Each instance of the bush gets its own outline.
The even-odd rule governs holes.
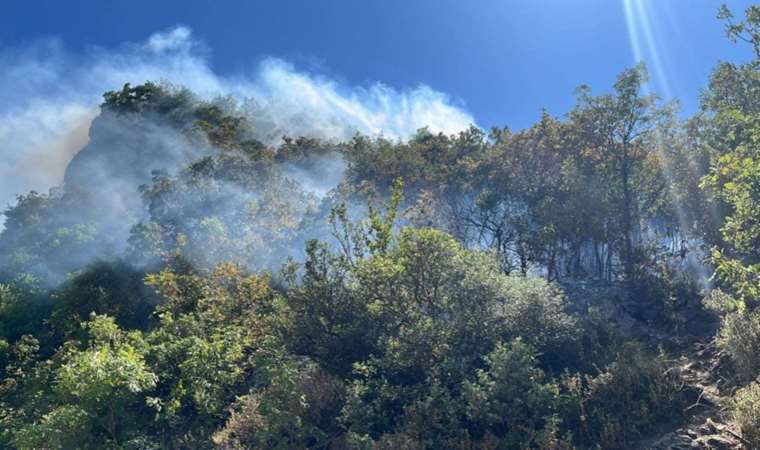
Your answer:
[[[760,383],[754,382],[736,392],[732,402],[732,414],[734,419],[739,425],[741,429],[743,437],[755,448],[760,448]]]
[[[498,316],[504,319],[509,338],[519,338],[538,351],[538,360],[545,366],[559,372],[565,367],[577,365],[580,358],[580,342],[581,328],[576,317],[569,315],[566,311],[566,297],[559,288],[539,278],[513,276],[509,277],[500,277],[504,295],[496,307]]]
[[[290,449],[329,448],[342,433],[335,420],[343,404],[344,388],[342,381],[328,375],[313,364],[298,364],[289,360],[276,369],[277,373],[269,386],[238,398],[232,406],[229,418],[224,427],[213,435],[212,440],[219,449],[226,450],[261,449]]]
[[[478,370],[474,382],[464,382],[464,401],[468,419],[472,422],[472,427],[486,436],[491,435],[497,437],[502,444],[509,448],[517,448],[522,446],[543,447],[549,442],[558,442],[556,425],[562,420],[558,415],[560,403],[560,390],[557,384],[547,379],[544,373],[537,365],[538,361],[535,351],[518,339],[506,345],[498,344],[493,352],[486,356],[487,369]]]
[[[50,319],[52,327],[64,336],[69,337],[80,329],[79,324],[87,320],[91,313],[113,317],[119,326],[126,329],[147,329],[151,320],[146,320],[151,314],[158,300],[144,283],[144,274],[126,262],[117,260],[96,262],[69,279],[58,291],[55,296],[55,304]]]
[[[447,360],[459,367],[451,369],[463,373],[477,367],[482,356],[492,350],[496,342],[521,337],[541,354],[541,364],[561,370],[569,360],[577,359],[577,343],[580,332],[575,319],[565,312],[565,299],[560,290],[541,279],[504,275],[492,255],[466,250],[449,235],[438,230],[405,228],[401,231],[396,242],[387,250],[352,264],[323,247],[311,246],[303,283],[288,294],[288,302],[292,312],[292,344],[294,351],[311,357],[338,376],[350,376],[353,364],[366,361],[374,354],[394,363],[392,369],[409,377],[425,377],[425,371]]]
[[[760,311],[750,310],[741,302],[719,290],[714,290],[704,301],[706,307],[722,315],[721,327],[716,340],[720,350],[729,355],[736,375],[741,382],[751,381],[760,371]]]
[[[12,343],[25,334],[44,335],[48,330],[48,320],[54,300],[43,290],[39,288],[32,278],[21,277],[13,282],[4,284],[0,282],[0,338]]]
[[[737,377],[742,381],[752,380],[760,370],[760,313],[743,311],[728,314],[724,318],[717,341],[720,349],[729,354],[733,363]]]
[[[637,344],[628,343],[621,348],[617,358],[597,376],[586,378],[587,386],[583,395],[584,430],[586,443],[597,444],[606,449],[620,449],[627,448],[644,433],[680,417],[687,402],[685,394],[680,391],[680,380],[677,375],[668,370],[668,366],[663,356],[653,357],[642,350]]]

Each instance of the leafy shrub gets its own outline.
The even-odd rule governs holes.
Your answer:
[[[679,377],[670,371],[663,356],[653,357],[642,350],[637,344],[629,343],[621,348],[618,357],[598,375],[587,377],[583,395],[583,429],[586,443],[597,444],[606,449],[620,449],[627,448],[644,433],[680,417],[686,402],[686,395],[680,391],[681,385]]]
[[[143,393],[156,387],[157,378],[147,365],[141,351],[145,344],[139,332],[124,333],[110,317],[93,315],[92,320],[84,324],[90,342],[86,348],[78,349],[72,344],[62,348],[60,365],[55,369],[52,390],[47,396],[46,408],[40,412],[40,416],[24,424],[13,432],[13,444],[17,449],[64,448],[98,449],[134,448],[130,443],[135,439],[144,440],[140,434],[145,422]]]
[[[559,372],[565,367],[577,362],[579,358],[581,330],[577,318],[566,313],[566,298],[559,288],[538,278],[513,276],[501,278],[503,296],[495,307],[497,311],[496,315],[503,319],[509,338],[520,338],[537,351],[537,358],[542,364]]]
[[[30,334],[40,335],[47,331],[47,325],[46,320],[50,314],[53,302],[50,295],[37,287],[37,283],[32,279],[22,277],[9,283],[0,283],[0,337],[13,343],[23,335]]]
[[[760,312],[737,311],[726,315],[723,319],[717,341],[720,349],[729,354],[733,363],[736,373],[740,380],[745,381],[753,379],[760,370]]]
[[[731,405],[733,418],[739,425],[741,429],[743,437],[755,448],[760,446],[760,384],[756,382],[752,383],[736,392]]]
[[[558,441],[556,425],[561,420],[559,416],[560,392],[558,384],[546,379],[543,371],[537,367],[538,360],[535,351],[518,339],[507,344],[498,344],[494,350],[484,358],[488,368],[477,370],[474,382],[466,381],[463,386],[467,416],[476,430],[480,433],[496,437],[502,445],[510,448],[540,446],[545,443]]]
[[[70,278],[55,295],[55,303],[50,320],[51,324],[56,331],[66,336],[70,335],[78,329],[80,323],[86,321],[92,313],[113,317],[120,326],[126,329],[146,329],[149,323],[145,318],[150,316],[158,300],[145,285],[143,272],[135,269],[128,263],[121,261],[102,261],[91,265],[80,273]]]
[[[253,391],[246,395],[239,397],[232,406],[229,418],[224,427],[215,433],[212,438],[217,447],[224,450],[265,449],[283,449],[329,448],[342,433],[335,420],[342,406],[344,387],[341,381],[328,375],[313,363],[299,364],[293,361],[283,361],[281,365],[274,369],[276,373],[271,383],[265,388]]]
[[[722,315],[721,327],[716,339],[719,349],[730,356],[736,375],[740,381],[746,382],[752,380],[760,370],[760,310],[750,310],[740,301],[718,290],[713,290],[704,301],[706,306]]]

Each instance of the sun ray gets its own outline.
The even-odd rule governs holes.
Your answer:
[[[654,93],[653,85],[659,86],[665,99],[670,100],[674,97],[664,60],[662,58],[657,36],[646,0],[623,0],[623,5],[631,49],[635,62],[643,61],[653,68],[654,73],[643,87],[644,93],[649,94]],[[673,169],[673,163],[667,150],[667,143],[664,136],[658,131],[655,135],[655,145],[659,158],[661,170],[667,179],[672,179]],[[702,283],[704,288],[709,288],[709,274],[707,269],[700,259],[705,255],[699,255],[689,264]],[[677,203],[674,206],[676,218],[680,230],[689,230],[688,216],[683,204]],[[684,241],[690,238],[682,231]],[[688,242],[691,246],[697,242]]]

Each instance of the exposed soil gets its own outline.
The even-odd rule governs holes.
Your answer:
[[[655,450],[684,450],[688,449],[717,450],[750,449],[742,439],[740,431],[727,417],[723,409],[730,394],[728,385],[720,375],[724,356],[720,354],[712,343],[695,342],[675,361],[672,370],[677,370],[683,382],[683,388],[694,396],[694,402],[685,410],[685,422],[672,431],[648,441],[643,442],[641,448]]]

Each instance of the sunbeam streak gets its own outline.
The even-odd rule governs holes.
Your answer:
[[[656,44],[651,19],[645,2],[640,0],[634,0],[634,2],[639,20],[638,23],[644,37],[646,48],[656,75],[657,81],[663,90],[663,94],[668,99],[672,97],[672,93],[664,62],[661,57],[658,47]]]
[[[662,58],[650,11],[645,0],[623,0],[623,5],[631,49],[635,62],[645,62],[654,69],[654,73],[643,86],[644,94],[654,94],[653,84],[659,87],[664,97],[669,100],[673,98],[673,93],[665,64]],[[661,131],[656,131],[655,136],[655,144],[660,163],[660,168],[667,179],[673,180],[673,162],[666,151],[667,145]],[[691,252],[689,262],[704,288],[709,288],[709,273],[702,261],[705,255]],[[675,202],[675,213],[681,230],[689,230],[688,216],[682,204]],[[697,242],[688,242],[690,248],[697,249],[701,243]],[[667,188],[674,194],[670,183]],[[689,238],[685,237],[681,238],[686,242]]]

